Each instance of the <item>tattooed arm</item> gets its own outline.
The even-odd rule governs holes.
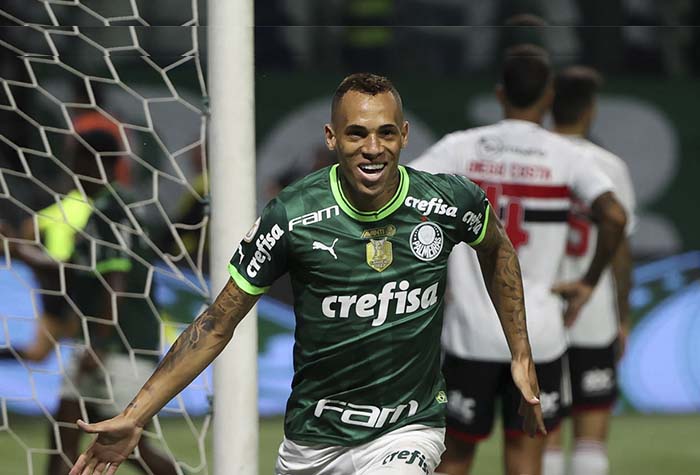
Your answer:
[[[227,284],[210,307],[206,310],[181,334],[154,373],[123,412],[115,418],[94,424],[87,424],[78,420],[78,425],[87,432],[100,434],[80,457],[71,471],[71,475],[102,473],[108,465],[107,475],[111,475],[133,450],[139,439],[144,426],[164,405],[178,393],[209,365],[224,348],[232,337],[236,327],[260,297],[250,295],[241,290],[230,278]]]
[[[527,332],[521,272],[519,262],[515,251],[494,211],[490,208],[490,214],[486,234],[482,242],[475,247],[481,268],[485,284],[498,315],[512,355],[514,359],[532,357]]]
[[[519,413],[524,417],[524,430],[532,436],[538,431],[546,435],[539,399],[539,388],[527,331],[522,280],[519,262],[515,251],[494,211],[490,209],[490,214],[485,236],[481,243],[475,247],[486,286],[499,318],[508,343],[512,358],[511,369],[512,377],[522,396]]]

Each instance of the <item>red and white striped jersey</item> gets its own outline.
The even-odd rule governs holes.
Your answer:
[[[609,345],[618,335],[618,313],[616,287],[611,268],[608,265],[590,299],[569,331],[569,342],[572,346],[585,347],[604,347]],[[597,227],[590,221],[590,209],[583,203],[575,201],[573,205],[573,211],[569,219],[569,229],[567,251],[561,267],[561,279],[566,281],[575,280],[586,272],[593,258],[597,241]],[[615,194],[627,213],[627,223],[626,232],[628,236],[633,232],[635,224],[635,196],[628,168],[622,159],[593,143],[579,136],[564,136],[580,149],[588,162],[598,167],[615,185]]]
[[[560,266],[566,250],[568,216],[574,197],[589,205],[600,195],[612,189],[612,182],[583,156],[579,148],[566,139],[551,132],[532,122],[507,119],[492,125],[448,134],[409,166],[435,173],[452,173],[466,176],[483,188],[495,210],[500,210],[501,220],[518,254],[522,271],[529,336],[535,362],[547,362],[557,358],[566,350],[566,337],[562,317],[562,301],[550,291],[558,278]],[[495,361],[510,361],[510,353],[496,313],[483,282],[476,254],[465,246],[456,246],[450,256],[448,275],[451,298],[446,305],[443,344],[446,350],[462,358]]]

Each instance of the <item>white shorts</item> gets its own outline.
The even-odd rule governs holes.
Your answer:
[[[89,373],[80,373],[79,368],[82,352],[76,350],[65,367],[60,392],[61,399],[74,400],[83,399],[84,402],[89,403],[96,409],[100,417],[109,418],[118,415],[130,402],[143,385],[155,370],[157,363],[151,359],[136,356],[132,361],[128,354],[108,354],[103,357],[104,368],[99,366]]]
[[[276,475],[420,475],[432,474],[439,463],[441,455],[445,449],[444,441],[445,429],[429,427],[421,425],[408,425],[386,434],[368,443],[353,447],[316,445],[293,442],[285,438],[280,446],[275,471]]]

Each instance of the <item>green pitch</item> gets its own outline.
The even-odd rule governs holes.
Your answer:
[[[613,421],[610,448],[611,474],[655,475],[662,474],[685,475],[697,474],[700,463],[700,414],[671,416],[635,415],[617,416]],[[28,475],[28,455],[30,451],[24,447],[31,447],[34,474],[45,475],[46,455],[40,452],[46,448],[47,429],[45,419],[14,416],[10,414],[9,420],[0,425],[0,459],[2,466],[0,472],[4,475]],[[199,465],[195,439],[189,427],[181,420],[163,419],[162,425],[169,447],[191,466]],[[282,419],[261,420],[260,433],[260,475],[272,475],[277,448],[282,436]],[[498,475],[502,473],[500,456],[501,442],[501,432],[495,432],[493,436],[479,448],[474,473],[481,475]],[[139,473],[128,466],[118,471],[119,475],[135,475]],[[208,437],[204,442],[210,451],[211,441]],[[194,421],[197,428],[202,421]],[[207,473],[202,471],[193,473]]]

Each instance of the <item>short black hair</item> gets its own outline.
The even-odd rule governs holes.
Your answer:
[[[79,175],[85,175],[93,177],[99,176],[94,152],[101,154],[105,152],[119,152],[119,145],[115,137],[111,134],[105,131],[99,130],[92,130],[87,132],[80,134],[80,138],[86,142],[88,146],[79,141],[72,157],[74,172]],[[100,155],[100,159],[111,182],[113,171],[121,157],[113,155]]]
[[[584,112],[593,102],[594,96],[602,85],[603,81],[602,77],[595,69],[584,66],[572,66],[565,69],[556,75],[554,84],[555,90],[555,96],[552,108],[552,114],[556,124],[567,125],[576,123]]]
[[[98,153],[107,152],[116,152],[120,151],[120,146],[116,138],[110,133],[106,131],[98,129],[92,129],[94,130],[89,130],[80,134],[80,137],[91,147]]]
[[[525,108],[534,104],[543,94],[551,76],[551,69],[548,54],[543,48],[530,44],[521,44],[510,47],[506,50],[502,68],[502,85],[508,102],[516,108]]]
[[[333,97],[331,107],[331,120],[335,115],[336,110],[340,101],[345,94],[350,91],[354,91],[374,96],[375,95],[388,92],[393,95],[401,112],[402,110],[402,100],[398,91],[390,80],[386,77],[370,73],[355,73],[344,78],[339,85],[336,90]]]

